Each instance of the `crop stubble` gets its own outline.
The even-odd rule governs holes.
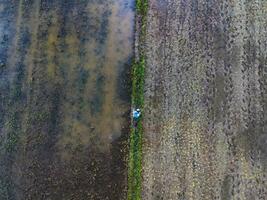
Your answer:
[[[145,49],[147,60],[145,84],[143,170],[142,199],[228,199],[267,199],[267,154],[266,150],[267,130],[267,45],[267,26],[266,22],[267,12],[267,2],[263,0],[259,1],[248,1],[236,0],[232,1],[186,0],[150,0],[148,13]]]

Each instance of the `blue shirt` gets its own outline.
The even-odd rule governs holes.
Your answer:
[[[140,117],[141,113],[137,111],[133,111],[133,118],[138,119]]]

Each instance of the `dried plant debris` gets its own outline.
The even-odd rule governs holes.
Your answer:
[[[242,0],[224,1],[196,0],[151,0],[149,3],[145,44],[146,61],[144,105],[143,169],[142,199],[195,200],[213,200],[220,199],[225,200],[238,199],[242,200],[267,199],[267,80],[267,20],[267,4],[265,0],[252,1]]]

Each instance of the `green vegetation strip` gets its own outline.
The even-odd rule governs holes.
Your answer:
[[[128,200],[141,200],[141,190],[142,156],[142,138],[143,132],[142,119],[142,115],[137,123],[136,127],[131,126],[130,147],[129,157],[129,161],[128,166],[129,166],[128,177]],[[140,25],[141,29],[139,35],[139,61],[135,60],[135,61],[132,67],[132,103],[133,107],[140,108],[142,110],[144,103],[144,85],[145,63],[145,57],[144,53],[140,47],[144,41],[146,29],[146,18],[147,14],[148,4],[147,0],[136,0],[136,7],[137,15],[141,17],[141,23]]]

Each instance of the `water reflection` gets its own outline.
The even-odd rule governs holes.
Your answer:
[[[1,143],[1,177],[0,187],[4,187],[4,192],[0,192],[0,198],[22,199],[126,199],[126,167],[128,114],[130,107],[129,85],[128,78],[130,67],[129,63],[132,56],[134,19],[133,0],[117,0],[43,1],[39,0],[31,1],[0,1],[0,28],[7,26],[9,40],[0,47],[1,59],[5,63],[0,76],[1,80],[0,85],[2,90],[1,99],[2,104],[1,111],[6,114],[0,116],[1,130],[1,137],[6,138],[4,143]],[[8,85],[4,85],[3,81],[7,76],[9,80]],[[12,151],[5,148],[8,144]]]

